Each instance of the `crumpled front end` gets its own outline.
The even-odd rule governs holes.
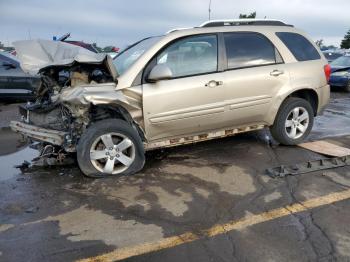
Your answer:
[[[61,147],[68,152],[74,152],[80,137],[86,128],[94,122],[111,117],[123,117],[128,121],[133,122],[142,130],[142,92],[140,88],[117,88],[117,73],[111,59],[108,55],[95,54],[75,46],[63,43],[57,44],[52,41],[35,40],[39,42],[31,41],[25,46],[25,41],[21,41],[16,50],[22,60],[22,65],[29,72],[38,71],[41,77],[42,83],[36,91],[36,101],[20,107],[22,121],[12,121],[11,128],[15,131],[20,133],[37,141]],[[38,60],[43,68],[35,65]]]

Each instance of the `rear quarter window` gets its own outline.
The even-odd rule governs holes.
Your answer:
[[[303,36],[299,34],[290,32],[277,32],[276,34],[280,39],[288,48],[294,56],[298,61],[302,61],[317,60],[321,58],[320,54],[318,52],[314,46]]]

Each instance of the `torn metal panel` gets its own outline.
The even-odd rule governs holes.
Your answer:
[[[68,133],[61,131],[54,130],[42,128],[35,126],[26,124],[22,122],[15,121],[11,121],[10,126],[13,131],[22,133],[24,135],[28,137],[32,138],[36,140],[43,141],[50,143],[54,145],[62,146],[63,145],[65,140],[65,136],[69,134]]]
[[[133,119],[139,124],[142,120],[143,115],[142,110],[142,97],[141,88],[137,89],[126,89],[116,90],[116,83],[105,83],[103,84],[97,84],[83,85],[71,88],[68,88],[63,91],[62,92],[59,97],[59,101],[68,106],[66,107],[71,107],[72,105],[80,107],[87,106],[91,104],[96,105],[119,105],[125,108],[130,114]]]

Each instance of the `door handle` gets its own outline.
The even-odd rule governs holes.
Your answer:
[[[205,84],[206,87],[208,87],[212,88],[218,86],[223,85],[223,81],[218,81],[212,80]]]
[[[284,74],[284,71],[278,70],[272,70],[274,71],[270,72],[270,75],[273,76],[278,76]]]

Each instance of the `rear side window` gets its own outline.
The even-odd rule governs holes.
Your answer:
[[[270,41],[264,36],[260,34],[256,33],[248,33],[244,32],[240,33],[234,32],[236,33],[225,33],[224,36],[227,56],[228,64],[228,68],[231,69],[249,67],[265,65],[273,64],[281,62],[281,58],[278,52]]]
[[[276,34],[281,40],[288,48],[297,60],[300,61],[317,60],[321,58],[320,55],[316,49],[305,37],[301,35],[296,33],[286,32],[277,32]]]

